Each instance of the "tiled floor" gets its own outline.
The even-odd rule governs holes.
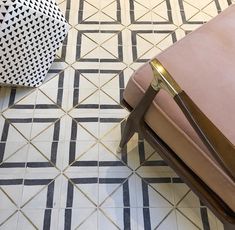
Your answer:
[[[117,154],[116,150],[125,119],[129,113],[120,105],[123,90],[132,72],[147,60],[213,17],[231,4],[231,0],[56,0],[71,26],[67,38],[58,53],[44,84],[37,89],[29,88],[0,88],[0,186],[0,229],[84,229],[89,230],[102,229],[132,229],[191,230],[195,229],[216,230],[223,229],[222,225],[177,176],[161,159],[157,153],[145,142],[141,141],[136,134],[127,147],[127,154]]]

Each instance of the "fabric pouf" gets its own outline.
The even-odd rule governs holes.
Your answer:
[[[0,83],[27,86],[39,86],[43,81],[54,59],[57,50],[66,36],[69,28],[69,26],[66,21],[55,2],[51,0],[0,0]]]

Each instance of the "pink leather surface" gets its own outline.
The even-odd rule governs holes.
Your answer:
[[[185,91],[206,115],[223,133],[234,145],[235,143],[235,6],[231,6],[211,21],[193,32],[157,56],[157,58]],[[146,115],[146,121],[155,131],[180,157],[195,172],[235,211],[235,184],[223,171],[216,163],[173,100],[166,92],[161,91],[155,99],[155,103]],[[135,106],[143,93],[149,85],[153,77],[151,69],[148,63],[135,72],[128,84],[124,93],[124,97],[130,105]]]

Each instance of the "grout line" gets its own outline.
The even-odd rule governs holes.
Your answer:
[[[170,201],[165,197],[155,188],[150,184],[152,183],[148,183],[145,179],[145,177],[142,177],[137,171],[136,174],[140,179],[144,181],[144,183],[145,183],[150,187],[160,196],[173,207],[175,206],[174,203],[173,203]]]
[[[192,221],[194,220],[192,220],[187,216],[185,215],[187,214],[185,214],[180,210],[177,208],[176,209],[177,211],[190,222],[196,227],[200,230],[204,230],[202,229],[201,228],[197,226],[197,224]],[[177,217],[176,215],[176,218],[178,221]],[[177,224],[178,226],[178,222],[177,220]]]
[[[12,203],[13,204],[15,205],[15,208],[18,208],[18,206],[14,201],[7,193],[4,189],[0,187],[0,190],[3,194],[4,192],[5,197],[6,195],[7,197]]]
[[[120,228],[100,207],[130,178],[134,174],[144,180],[136,171],[147,161],[154,155],[155,151],[148,156],[143,163],[142,163],[134,170],[126,163],[121,160],[105,143],[105,138],[117,128],[119,128],[121,122],[125,121],[126,115],[119,123],[115,124],[112,128],[101,134],[100,118],[102,114],[106,114],[99,107],[98,112],[98,136],[95,135],[80,122],[76,121],[77,125],[86,131],[95,140],[88,140],[89,143],[94,142],[88,149],[84,150],[79,156],[75,157],[75,160],[63,169],[60,169],[55,165],[50,160],[34,143],[37,138],[54,125],[57,121],[61,120],[67,116],[71,119],[75,121],[74,117],[70,113],[77,108],[76,106],[86,102],[86,100],[98,93],[99,95],[99,105],[101,104],[101,94],[104,94],[115,102],[116,104],[121,106],[121,108],[111,113],[110,116],[116,115],[121,116],[118,112],[126,108],[123,108],[119,101],[113,98],[113,96],[106,92],[104,87],[117,78],[119,74],[117,74],[102,85],[100,80],[102,63],[99,56],[97,62],[99,70],[98,86],[96,85],[82,74],[81,75],[98,89],[96,90],[83,99],[76,105],[68,109],[63,108],[63,104],[61,107],[53,100],[39,87],[28,92],[21,98],[16,100],[13,104],[2,111],[0,113],[7,123],[9,120],[5,117],[3,113],[10,110],[13,106],[26,98],[35,92],[37,93],[34,105],[32,118],[34,118],[36,110],[36,102],[39,92],[43,93],[47,98],[61,110],[64,114],[60,116],[57,120],[41,131],[35,136],[31,138],[34,123],[32,121],[30,132],[30,137],[26,138],[11,122],[10,124],[27,142],[4,160],[1,164],[7,161],[19,151],[28,145],[27,149],[27,163],[29,158],[29,146],[32,145],[46,160],[52,164],[55,169],[59,170],[60,174],[57,175],[49,184],[45,186],[24,204],[22,207],[24,207],[51,183],[53,183],[59,176],[63,176],[71,183],[97,208],[93,211],[82,221],[76,229],[83,225],[89,218],[97,212],[97,223],[99,223],[99,212],[120,230]],[[91,149],[96,145],[98,145],[98,180],[100,177],[100,148],[102,147],[106,148],[109,152],[119,160],[124,163],[125,167],[128,167],[132,172],[121,185],[120,185],[100,203],[99,199],[100,191],[98,185],[98,204],[95,204],[92,200],[78,185],[74,184],[66,174],[66,170],[76,161],[83,157]],[[74,66],[75,64],[79,63],[82,58],[90,54],[96,49],[103,49],[114,57],[118,59],[113,53],[103,46],[107,42],[119,34],[126,32],[125,30],[132,31],[129,27],[133,25],[131,22],[127,27],[123,21],[119,24],[114,26],[118,28],[121,27],[115,34],[101,42],[98,43],[85,34],[84,36],[94,42],[97,46],[86,54],[82,55],[79,59],[71,63],[63,61],[67,66],[57,74],[46,81],[44,85],[48,82],[58,77],[61,72],[64,72],[70,68],[76,70]],[[120,70],[120,74],[129,68],[135,70],[131,66],[135,64],[137,59],[143,56],[155,47],[161,50],[158,45],[173,33],[180,29],[186,31],[188,31],[181,27],[188,24],[183,23],[179,25],[175,25],[174,18],[173,16],[173,23],[170,24],[176,26],[176,28],[159,42],[154,44],[140,35],[137,35],[154,46],[149,49],[135,60],[131,60],[131,64],[127,64],[123,61],[118,64],[125,64],[125,69]],[[101,13],[116,21],[113,17],[104,12],[108,7],[115,3],[115,0],[102,7],[99,1],[99,8],[86,1],[87,4],[94,7],[97,11],[82,21],[85,21],[95,15],[98,14],[99,19],[101,19]],[[162,4],[164,0],[159,3],[155,6],[148,8],[136,0],[136,3],[147,9],[146,13],[134,21],[139,20],[149,13],[151,13],[151,20],[152,18],[151,26],[153,26],[153,34],[154,32],[154,28],[159,26],[153,23],[153,18],[154,14],[164,19],[166,19],[154,11],[158,6]],[[191,190],[189,190],[174,206],[171,210],[156,227],[155,229],[157,229],[171,213],[177,211],[195,225],[192,220],[179,210],[177,207],[184,198],[188,195]],[[211,17],[213,16],[204,11],[213,1],[209,2],[208,4],[200,9],[194,6],[185,0],[185,2],[199,11],[187,20],[188,21],[201,12]],[[79,32],[78,26],[83,23],[79,23],[75,25],[71,25],[70,32]],[[124,6],[125,8],[120,11],[125,13],[125,16],[128,16],[128,4],[126,0]],[[36,228],[37,228],[22,210],[18,211]],[[2,188],[0,188],[13,204],[17,206],[17,205]],[[1,226],[17,213],[16,211],[8,217],[0,226]],[[148,183],[144,181],[161,196],[169,202],[164,196]],[[24,185],[22,186],[20,206],[22,203],[23,197]],[[102,26],[101,20],[99,20],[99,35],[101,34]],[[25,170],[23,180],[24,182],[27,168],[25,163]],[[61,5],[67,1],[64,0],[57,5]],[[176,215],[177,227],[178,229],[178,225],[177,217]],[[87,25],[87,27],[92,27],[92,25]],[[62,142],[66,142],[68,140],[62,140]],[[61,142],[60,138],[57,142]],[[69,47],[67,44],[65,48]],[[66,164],[63,164],[63,168]],[[19,214],[18,216],[18,222],[19,220]],[[62,183],[60,185],[62,188]],[[87,63],[88,67],[89,63]],[[122,13],[121,18],[122,20]]]
[[[160,226],[161,228],[161,225],[168,217],[172,212],[174,212],[175,209],[173,207],[167,214],[158,224],[154,229],[155,230],[159,228]]]
[[[99,209],[101,213],[102,211],[102,213],[114,226],[120,230],[122,229],[108,216],[103,210],[104,209],[100,209]]]
[[[15,214],[19,211],[15,210],[12,214],[5,219],[1,224],[0,222],[0,227],[3,225],[10,219],[15,215],[17,215]]]
[[[95,201],[92,200],[83,190],[79,188],[79,186],[72,181],[71,178],[70,178],[65,174],[63,172],[63,175],[68,181],[69,182],[75,187],[76,187],[77,190],[80,190],[78,191],[84,195],[82,196],[85,196],[88,200],[90,203],[94,205],[94,207],[97,207],[97,203],[96,205]]]
[[[95,212],[97,212],[97,208],[94,209],[96,210],[93,210],[81,223],[74,229],[79,229],[79,227],[80,227],[93,215],[94,215]]]
[[[21,213],[28,221],[35,229],[39,229],[31,220],[22,210],[21,210],[18,212]],[[19,219],[19,214],[18,217]],[[18,221],[19,221],[19,220],[18,219]],[[18,224],[17,225],[18,227]]]

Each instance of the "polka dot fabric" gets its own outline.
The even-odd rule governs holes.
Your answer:
[[[43,81],[54,59],[57,50],[66,36],[69,27],[64,17],[55,2],[48,0],[0,0],[0,83],[35,87],[40,85]]]

